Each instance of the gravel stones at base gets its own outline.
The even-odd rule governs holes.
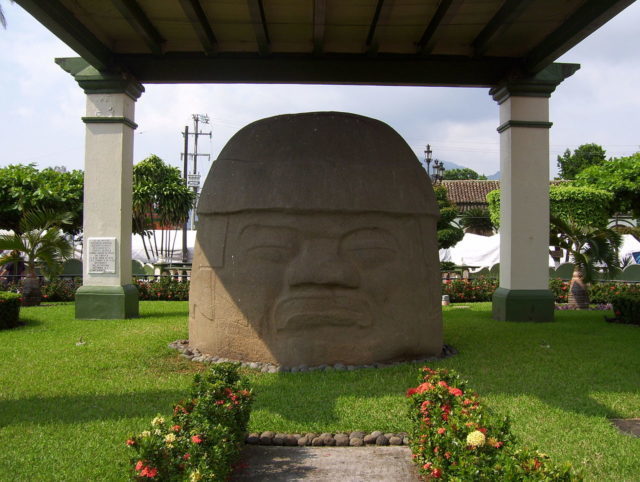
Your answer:
[[[368,445],[372,446],[405,445],[409,445],[409,441],[408,434],[404,432],[400,433],[383,433],[380,431],[376,431],[369,433],[358,431],[347,433],[325,433],[319,434],[315,433],[295,434],[276,433],[272,431],[266,431],[261,433],[249,433],[246,437],[245,442],[250,445],[267,445],[297,447],[303,447],[307,446],[318,447],[360,447]]]
[[[317,371],[351,371],[356,369],[369,368],[382,368],[403,363],[422,363],[439,360],[450,357],[457,354],[457,350],[449,345],[443,345],[442,353],[438,356],[384,363],[378,362],[365,365],[346,365],[339,363],[332,365],[325,364],[317,366],[313,366],[301,365],[293,367],[286,367],[269,363],[249,361],[234,360],[202,353],[197,349],[190,348],[188,340],[182,339],[168,344],[169,348],[179,351],[182,356],[192,361],[204,363],[214,363],[231,362],[240,363],[241,366],[264,373],[276,373],[280,372],[301,373]]]

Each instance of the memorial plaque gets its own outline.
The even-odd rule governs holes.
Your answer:
[[[116,237],[109,237],[107,238],[88,238],[88,263],[89,267],[88,272],[91,274],[116,274]]]

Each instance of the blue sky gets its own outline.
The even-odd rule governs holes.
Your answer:
[[[154,153],[175,166],[181,166],[180,153],[183,147],[181,132],[187,124],[192,128],[191,113],[209,114],[213,139],[201,138],[199,152],[210,152],[213,160],[231,136],[241,127],[257,119],[279,114],[320,110],[348,111],[380,119],[395,128],[422,159],[425,144],[430,143],[435,157],[467,166],[481,173],[491,174],[499,169],[498,108],[485,89],[395,87],[236,85],[149,85],[137,104],[135,154],[136,162]],[[77,55],[15,4],[1,0],[8,23],[7,29],[0,31],[0,165],[35,162],[39,167],[63,165],[70,169],[83,169],[84,127],[80,119],[84,114],[84,95],[73,79],[52,61],[56,57]],[[624,156],[640,151],[640,28],[640,2],[636,2],[578,46],[563,56],[558,61],[581,63],[582,69],[561,84],[551,98],[551,147],[550,164],[552,175],[556,170],[556,157],[566,149],[590,142],[601,144],[610,156]],[[203,161],[201,171],[204,175],[210,164]]]

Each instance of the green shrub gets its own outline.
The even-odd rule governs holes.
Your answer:
[[[18,294],[10,292],[0,292],[0,329],[5,329],[14,327],[19,324],[19,317],[21,301],[21,296]]]
[[[611,319],[607,318],[608,321],[627,324],[633,324],[640,325],[640,295],[636,294],[621,294],[612,296],[612,303],[615,317]]]
[[[140,300],[154,300],[177,301],[184,301],[188,300],[190,284],[190,281],[184,281],[168,276],[163,276],[159,278],[151,280],[137,280],[136,283],[138,290]]]
[[[233,463],[237,458],[243,444],[252,401],[252,393],[246,379],[238,375],[238,364],[222,363],[213,366],[207,374],[195,376],[190,394],[191,398],[174,406],[173,415],[169,422],[159,415],[152,421],[150,429],[130,438],[126,442],[136,453],[131,459],[133,480],[153,479],[167,481],[206,480],[225,481],[231,473]]]
[[[58,278],[44,282],[41,286],[42,296],[43,300],[54,302],[55,301],[75,301],[75,292],[82,284],[82,278],[77,277],[75,278]]]
[[[456,373],[445,369],[433,370],[425,366],[418,380],[419,385],[408,390],[409,411],[412,422],[411,445],[414,460],[422,476],[427,479],[490,481],[497,480],[537,480],[560,481],[579,480],[570,467],[557,468],[550,463],[547,456],[534,450],[518,447],[515,438],[510,431],[508,418],[497,415],[482,404],[477,393],[472,392]]]
[[[498,286],[498,280],[493,278],[479,278],[470,280],[466,279],[443,280],[442,289],[442,295],[449,295],[450,302],[476,302],[491,301],[493,294]]]

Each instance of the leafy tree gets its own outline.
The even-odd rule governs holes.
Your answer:
[[[142,236],[144,248],[148,259],[170,256],[173,250],[171,241],[163,229],[160,234],[160,245],[154,229],[161,228],[183,226],[195,201],[195,193],[186,186],[179,169],[166,164],[162,159],[155,155],[151,155],[133,167],[133,232]],[[145,238],[149,241],[148,247]]]
[[[72,246],[61,230],[61,226],[71,224],[73,216],[71,213],[63,213],[47,210],[26,211],[20,220],[20,227],[12,234],[0,235],[0,251],[7,250],[11,252],[0,257],[0,264],[11,263],[18,263],[22,257],[26,264],[26,278],[23,282],[23,304],[30,305],[36,305],[40,303],[41,297],[40,285],[37,276],[36,269],[41,267],[53,272],[59,271],[55,268],[72,254]]]
[[[578,223],[573,220],[551,216],[550,245],[567,250],[574,264],[574,270],[570,284],[568,299],[568,303],[582,309],[589,308],[589,298],[586,284],[593,280],[596,266],[601,264],[610,273],[618,267],[618,251],[622,239],[619,233],[609,228],[590,226]]]
[[[576,185],[587,186],[608,191],[613,195],[611,213],[631,213],[636,217],[640,217],[640,151],[631,156],[611,160],[605,163],[587,168],[578,175],[575,182]]]
[[[466,233],[469,233],[487,236],[493,234],[494,226],[491,220],[490,215],[488,210],[480,207],[473,207],[461,214],[460,224]]]
[[[571,153],[569,149],[565,150],[563,155],[557,157],[557,163],[559,170],[560,179],[571,180],[575,179],[578,174],[585,169],[591,166],[601,165],[606,162],[605,152],[603,148],[596,144],[592,143],[590,144],[583,144]]]
[[[434,190],[440,213],[440,218],[437,223],[437,233],[439,249],[445,249],[453,246],[463,239],[464,235],[464,231],[454,222],[458,214],[458,209],[448,200],[447,193],[447,189],[441,185],[435,185]]]
[[[469,168],[454,168],[456,169],[445,170],[443,177],[444,180],[485,180],[488,178],[484,175],[480,175],[475,171]]]
[[[71,222],[63,227],[66,232],[77,235],[82,229],[83,195],[83,172],[76,170],[69,172],[62,172],[49,168],[39,171],[34,164],[24,165],[19,164],[0,168],[0,229],[11,230],[19,232],[21,220],[25,213],[37,210],[71,214]]]
[[[581,225],[603,227],[607,225],[611,210],[611,205],[613,201],[613,195],[609,192],[591,187],[579,187],[561,184],[550,186],[549,192],[550,204],[550,215]],[[500,224],[500,190],[494,190],[487,194],[491,222],[498,228]]]

